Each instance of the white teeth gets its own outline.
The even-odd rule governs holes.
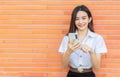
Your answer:
[[[78,25],[81,26],[83,25]]]

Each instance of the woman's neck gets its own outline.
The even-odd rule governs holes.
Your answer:
[[[82,30],[78,30],[78,33],[79,37],[85,37],[87,35],[88,29],[84,30],[80,31]]]

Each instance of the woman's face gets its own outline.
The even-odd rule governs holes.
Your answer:
[[[80,29],[81,31],[84,30],[88,29],[88,23],[91,22],[91,18],[89,18],[86,12],[82,11],[78,11],[77,15],[76,16],[75,24],[79,31]]]

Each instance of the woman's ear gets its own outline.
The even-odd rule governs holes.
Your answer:
[[[90,16],[89,20],[89,24],[91,22],[92,18]]]

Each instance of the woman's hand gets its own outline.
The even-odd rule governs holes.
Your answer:
[[[72,41],[68,43],[68,48],[72,51],[69,53],[71,53],[79,49],[80,49],[80,42],[77,40],[72,40]]]
[[[80,44],[80,49],[87,53],[87,52],[92,53],[93,51],[93,49],[88,46],[89,45],[83,44],[81,46]]]
[[[83,52],[89,52],[90,54],[93,66],[94,69],[96,69],[100,68],[101,60],[101,54],[95,54],[92,48],[91,49],[88,45],[82,44],[81,46],[81,50],[83,50]]]

